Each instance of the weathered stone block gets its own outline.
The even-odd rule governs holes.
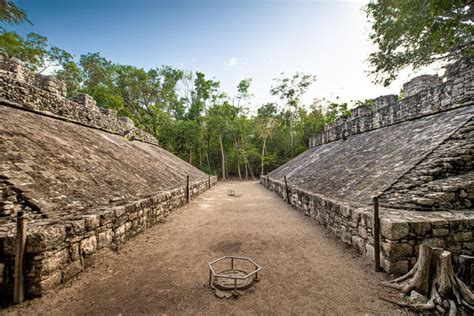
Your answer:
[[[42,275],[46,275],[49,274],[54,271],[61,268],[63,266],[69,261],[69,254],[68,249],[62,249],[51,256],[43,259],[41,263],[42,269]]]
[[[96,251],[97,247],[97,240],[95,236],[91,236],[91,237],[81,240],[80,245],[80,253],[86,256],[91,254]]]
[[[123,206],[119,206],[114,208],[115,217],[118,218],[124,215],[125,213],[125,207]]]
[[[382,268],[387,272],[389,273],[396,274],[403,274],[408,272],[409,270],[409,261],[407,260],[400,260],[393,262],[390,261],[385,258],[382,258],[381,263]]]
[[[453,237],[455,242],[458,243],[465,241],[471,241],[472,239],[472,232],[461,232],[454,234],[454,236]]]
[[[124,224],[116,228],[115,232],[115,236],[121,236],[125,234],[126,230],[126,225]]]
[[[113,237],[113,233],[112,229],[109,229],[109,230],[99,233],[98,240],[98,249],[105,248],[103,247],[107,247],[112,243]]]
[[[102,211],[99,213],[100,217],[100,225],[104,226],[112,222],[113,219],[115,214],[114,211]]]
[[[359,252],[364,253],[365,251],[365,240],[358,236],[352,236],[352,240],[351,243]]]
[[[66,222],[66,231],[68,236],[79,235],[84,234],[86,231],[85,219],[78,219],[77,220],[73,220],[69,221]]]
[[[62,273],[59,271],[51,275],[46,279],[43,280],[39,282],[39,295],[43,295],[47,293],[57,286],[58,285],[62,283]]]
[[[398,222],[392,222],[382,219],[381,220],[381,232],[382,236],[388,239],[393,240],[397,240],[401,239],[405,237],[409,234],[409,225],[408,223]]]
[[[87,230],[90,231],[91,231],[100,226],[100,219],[98,215],[89,215],[85,217],[85,225]]]
[[[433,230],[433,235],[434,237],[438,237],[447,236],[449,233],[449,229],[445,228],[436,228],[434,229]]]
[[[474,242],[465,242],[464,244],[463,242],[463,246],[462,248],[470,251],[474,251]]]
[[[351,245],[352,240],[351,236],[352,237],[350,233],[346,231],[342,231],[341,236],[342,241],[347,244],[350,245]]]
[[[63,270],[62,277],[63,283],[67,282],[75,276],[82,271],[82,266],[80,261],[75,261],[70,264]]]
[[[27,253],[40,253],[44,251],[59,247],[60,245],[64,243],[66,236],[66,231],[64,225],[45,225],[28,233],[27,248]]]
[[[402,258],[411,257],[413,253],[413,248],[410,244],[404,243],[399,243],[383,242],[382,244],[381,242],[382,249],[390,258],[394,259],[398,259]]]
[[[358,231],[358,235],[365,239],[368,238],[368,234],[366,228],[362,227],[364,226],[359,226]]]
[[[80,244],[79,242],[75,242],[70,244],[69,249],[70,260],[73,261],[79,260],[80,256]]]
[[[425,236],[427,233],[431,228],[431,224],[429,223],[412,223],[410,224],[412,228],[414,233],[419,236]]]

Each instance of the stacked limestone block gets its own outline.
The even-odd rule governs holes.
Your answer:
[[[474,94],[474,71],[473,67],[474,56],[457,62],[447,67],[446,75],[442,79],[436,76],[422,75],[411,80],[403,85],[403,97],[400,101],[396,95],[381,96],[375,99],[374,105],[363,105],[353,109],[350,117],[337,119],[334,124],[326,126],[324,132],[311,138],[309,142],[310,147],[316,146],[344,138],[348,136],[360,133],[427,115],[463,106],[472,105]]]
[[[22,108],[59,116],[66,119],[89,126],[102,129],[110,132],[126,136],[129,138],[148,142],[158,144],[158,141],[151,135],[134,126],[132,121],[118,118],[116,112],[110,109],[105,109],[97,107],[95,100],[90,96],[85,94],[80,94],[74,97],[70,100],[65,98],[66,94],[66,88],[64,83],[54,77],[41,75],[35,75],[25,66],[19,61],[14,58],[8,58],[5,54],[0,54],[0,101]]]
[[[59,285],[68,281],[92,264],[96,256],[100,256],[100,249],[115,249],[147,228],[164,221],[172,211],[186,203],[185,186],[179,188],[159,193],[147,198],[123,205],[91,210],[86,214],[66,216],[56,220],[36,220],[30,221],[28,231],[26,279],[26,292],[28,298],[40,296]],[[0,231],[1,256],[3,261],[0,265],[3,284],[0,282],[0,288],[4,297],[11,296],[14,256],[15,224],[3,224]],[[190,198],[201,193],[217,182],[217,177],[209,177],[211,179],[192,182],[190,186]]]

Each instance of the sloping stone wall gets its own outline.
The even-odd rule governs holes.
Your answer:
[[[380,196],[380,201],[388,206],[415,209],[421,208],[426,210],[433,209],[472,209],[474,205],[474,120],[473,118],[454,133],[430,154],[402,177]]]
[[[353,109],[350,118],[338,118],[334,124],[326,126],[324,132],[315,136],[310,139],[309,146],[314,147],[341,139],[345,139],[351,135],[362,133],[375,129],[410,120],[455,108],[474,104],[473,100],[474,96],[474,56],[457,62],[447,67],[446,76],[442,78],[425,75],[415,78],[403,85],[404,97],[400,101],[396,95],[381,96],[375,99],[375,105],[363,105]]]
[[[306,190],[339,200],[366,203],[371,203],[371,197],[377,195],[389,188],[404,174],[409,171],[442,144],[474,115],[474,106],[468,106],[393,125],[353,135],[345,140],[339,140],[309,149],[305,152],[270,173],[270,177],[281,181],[285,175],[290,185],[295,185]],[[459,145],[457,141],[451,145],[447,145],[447,150],[452,150]],[[464,173],[466,169],[459,169],[459,173]],[[461,153],[466,150],[460,148]]]
[[[157,193],[150,197],[142,199],[119,206],[114,206],[89,211],[85,214],[73,215],[56,220],[31,220],[28,227],[26,270],[26,293],[27,299],[40,296],[57,286],[67,282],[89,266],[100,253],[101,249],[115,249],[147,228],[164,221],[167,216],[175,209],[186,203],[186,193],[185,186],[171,190]],[[15,223],[0,225],[0,296],[3,300],[10,301],[13,290]],[[206,180],[195,181],[190,183],[190,199],[206,190],[217,182],[217,177],[213,176]]]
[[[168,152],[159,146],[135,140],[131,141],[122,136],[96,129],[0,104],[0,153],[0,175],[7,179],[25,199],[35,205],[40,212],[50,218],[56,218],[75,212],[79,213],[96,206],[106,206],[134,199],[182,185],[188,175],[194,180],[207,179],[207,174]]]
[[[53,77],[41,75],[35,75],[19,61],[13,58],[9,58],[5,55],[0,53],[0,100],[14,106],[31,110],[38,112],[43,112],[89,126],[97,128],[133,139],[158,144],[158,141],[151,135],[134,126],[133,122],[126,118],[119,118],[114,110],[97,107],[95,100],[91,96],[84,94],[80,94],[69,100],[65,98],[66,93],[64,83]]]

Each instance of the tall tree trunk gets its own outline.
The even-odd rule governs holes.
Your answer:
[[[242,178],[240,164],[239,145],[239,143],[237,139],[235,141],[235,147],[237,155],[236,154],[237,160],[237,167],[238,175],[241,182],[242,180]]]
[[[252,180],[256,180],[254,176],[253,170],[251,165],[249,164],[248,163],[249,170]]]
[[[189,164],[192,164],[192,148],[190,148],[189,151]]]
[[[264,137],[263,141],[261,157],[261,171],[260,175],[264,175],[264,158],[266,143],[266,137]]]
[[[225,180],[226,180],[226,175],[225,158],[224,148],[223,145],[222,132],[220,132],[219,135],[219,140],[221,153],[221,157],[222,175],[222,179]]]
[[[244,157],[244,161],[245,173],[245,180],[248,180],[248,164],[247,159],[248,158]]]
[[[210,134],[208,131],[207,136],[207,145],[206,158],[209,172],[211,172],[211,169],[209,157],[210,151]]]
[[[205,152],[206,159],[209,173],[211,172],[210,162],[209,160],[209,156],[207,152]]]
[[[292,156],[293,154],[294,141],[293,124],[293,115],[290,108],[290,149]]]
[[[240,166],[240,160],[238,156],[237,159],[237,166],[238,174],[240,181],[244,180],[242,178]]]
[[[202,155],[201,148],[199,145],[198,150],[199,166],[202,171]]]

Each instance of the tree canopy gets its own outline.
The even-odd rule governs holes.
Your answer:
[[[370,54],[369,61],[372,67],[371,73],[375,76],[375,82],[388,85],[395,79],[400,70],[410,66],[415,69],[431,64],[436,61],[449,62],[474,54],[474,25],[473,21],[474,15],[472,1],[466,0],[372,0],[366,5],[365,10],[368,18],[372,25],[372,31],[369,37],[378,50]]]

